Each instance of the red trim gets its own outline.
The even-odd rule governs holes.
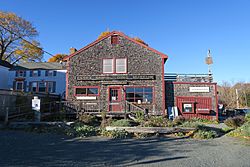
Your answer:
[[[66,70],[67,68],[66,75],[66,82],[65,95],[65,99],[68,100],[68,80],[69,74],[68,76],[69,71],[70,67],[69,69],[70,65],[70,61],[67,61]]]
[[[215,84],[215,91],[216,105],[216,116],[217,122],[219,120],[219,116],[218,105],[218,99],[217,88],[217,84]]]
[[[111,94],[110,93],[110,89],[114,88],[114,89],[118,88],[121,94],[121,98],[120,102],[122,102],[123,101],[122,96],[122,94],[123,86],[110,86],[106,87],[108,88],[108,97],[107,95],[108,99],[108,111],[110,111],[110,98]],[[122,111],[123,107],[123,106],[120,106]],[[120,103],[119,105],[121,105]]]
[[[127,74],[128,72],[128,60],[125,56],[124,58],[120,57],[122,58],[102,58],[102,74]],[[124,73],[125,72],[121,72],[117,73],[116,70],[116,60],[119,59],[126,59],[126,72]],[[104,73],[103,65],[104,67],[103,63],[103,60],[105,60],[106,59],[112,59],[113,60],[112,73]]]
[[[124,99],[127,100],[126,95],[126,88],[146,88],[151,87],[153,92],[152,93],[152,103],[149,104],[155,104],[155,87],[153,86],[143,86],[137,85],[139,86],[135,85],[137,86],[130,85],[132,86],[124,86],[125,91],[124,95]],[[141,91],[140,93],[142,93]]]
[[[100,86],[75,86],[73,87],[74,91],[74,96],[78,96],[76,97],[83,96],[99,96],[100,94]],[[97,88],[98,90],[98,94],[92,94],[94,95],[90,94],[91,95],[85,94],[81,94],[77,95],[76,92],[76,88]]]
[[[66,56],[63,60],[66,60],[72,57],[77,54],[78,54],[87,49],[93,46],[103,40],[113,35],[118,35],[123,37],[143,47],[160,55],[163,59],[167,59],[168,57],[168,56],[158,51],[143,44],[131,38],[120,32],[114,31],[112,32],[111,32],[105,36],[101,38],[96,40],[88,45],[82,48],[74,53],[69,55],[70,56]]]
[[[161,102],[163,102],[162,106],[163,112],[162,110],[163,115],[166,115],[165,110],[166,103],[165,98],[165,87],[164,72],[164,66],[165,62],[163,58],[162,60],[162,97],[163,95],[162,99],[163,101]]]

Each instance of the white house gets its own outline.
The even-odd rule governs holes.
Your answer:
[[[12,67],[10,70],[9,79],[8,84],[11,89],[16,90],[27,92],[46,93],[47,93],[60,95],[65,96],[66,79],[66,68],[64,63],[60,63],[54,62],[55,63],[43,62],[29,62],[27,63],[22,63]]]
[[[8,82],[8,78],[9,70],[12,66],[11,64],[5,61],[0,60],[0,78],[1,76],[0,83],[0,89],[9,89]]]

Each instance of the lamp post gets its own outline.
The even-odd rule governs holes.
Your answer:
[[[212,82],[213,81],[211,69],[211,64],[213,64],[213,61],[210,50],[209,48],[207,55],[206,59],[205,57],[205,62],[208,66],[208,72],[209,78],[209,82]]]

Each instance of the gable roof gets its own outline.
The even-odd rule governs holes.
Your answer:
[[[143,47],[149,50],[154,52],[159,55],[164,59],[168,59],[168,56],[167,55],[160,52],[152,48],[137,41],[121,32],[115,31],[113,31],[111,32],[105,36],[101,38],[96,40],[88,45],[82,48],[74,53],[69,55],[63,58],[65,59],[62,60],[66,60],[72,57],[93,46],[103,40],[113,35],[118,35],[123,37]]]
[[[0,66],[7,67],[5,68],[10,68],[14,65],[11,65],[9,62],[2,60],[0,60]]]
[[[21,63],[16,66],[12,66],[14,67],[9,70],[34,70],[38,69],[45,70],[63,70],[67,68],[65,67],[64,63],[52,62],[27,62],[25,63]]]

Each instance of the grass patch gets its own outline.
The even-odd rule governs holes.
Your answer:
[[[110,125],[110,126],[119,127],[131,127],[133,124],[134,123],[130,120],[126,119],[123,119],[119,120],[113,120]]]

